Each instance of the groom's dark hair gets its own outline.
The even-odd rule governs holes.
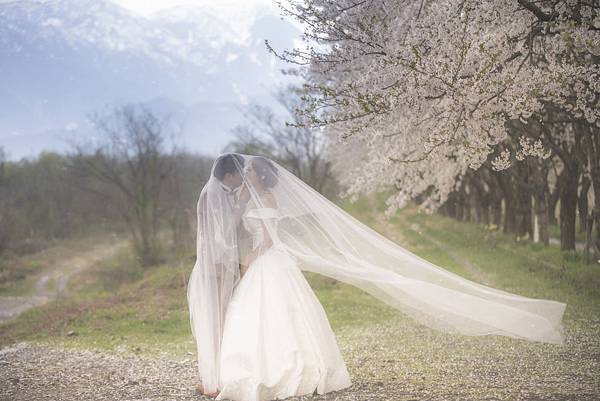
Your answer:
[[[233,153],[229,153],[219,157],[215,162],[215,166],[213,171],[213,175],[220,181],[222,181],[227,173],[232,174],[236,172],[241,172],[241,170],[244,166],[244,159],[241,155]]]

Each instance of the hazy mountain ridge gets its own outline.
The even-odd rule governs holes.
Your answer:
[[[107,0],[83,0],[77,1],[57,0],[46,2],[26,1],[0,4],[0,49],[3,61],[0,65],[0,82],[4,94],[0,99],[0,142],[13,158],[37,152],[44,147],[44,131],[55,132],[70,124],[83,128],[85,115],[107,106],[128,101],[146,102],[158,112],[166,112],[155,99],[164,99],[181,105],[178,115],[188,115],[184,137],[189,146],[201,151],[201,143],[213,148],[227,141],[227,132],[240,118],[238,106],[253,98],[264,98],[281,78],[279,71],[284,65],[267,52],[264,45],[264,38],[272,39],[278,47],[290,47],[299,33],[294,26],[280,19],[274,9],[241,10],[236,21],[208,7],[178,7],[161,11],[149,18],[137,15]],[[35,147],[26,152],[29,143],[19,144],[19,135],[28,143],[27,137],[36,136]],[[48,141],[50,148],[56,148],[56,141]],[[76,130],[80,136],[90,134]],[[267,37],[264,33],[273,33],[273,37]]]

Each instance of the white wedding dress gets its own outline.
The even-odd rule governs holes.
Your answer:
[[[275,240],[275,244],[251,263],[246,273],[235,288],[226,313],[221,348],[220,365],[220,382],[223,386],[216,400],[252,401],[282,399],[288,397],[316,393],[322,394],[351,386],[350,378],[324,310],[295,261]],[[261,218],[277,218],[277,209],[251,207],[252,201],[241,219],[245,227],[251,233],[254,248],[263,240]]]

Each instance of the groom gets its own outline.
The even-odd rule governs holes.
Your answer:
[[[242,261],[242,256],[246,250],[249,238],[248,234],[241,224],[241,218],[249,199],[249,195],[248,191],[242,191],[243,181],[241,173],[244,167],[245,161],[241,155],[233,153],[229,153],[221,156],[215,163],[213,174],[220,184],[224,192],[228,195],[227,200],[231,209],[225,211],[232,213],[235,224],[236,234],[237,239],[238,261]]]
[[[223,249],[224,255],[228,260],[238,260],[238,268],[241,267],[239,262],[247,250],[250,238],[241,223],[241,217],[245,209],[245,205],[249,199],[248,191],[241,191],[243,181],[241,173],[244,167],[244,159],[240,154],[230,153],[221,156],[215,161],[215,165],[213,171],[213,176],[217,179],[219,184],[226,195],[225,199],[228,206],[222,211],[233,218],[222,219],[224,221],[231,221],[235,227],[230,227],[235,231],[235,236],[237,243],[229,249]],[[197,393],[204,394],[204,389],[202,383],[197,383],[196,387]],[[212,398],[216,397],[218,393],[205,394]],[[226,266],[214,266],[218,269]]]

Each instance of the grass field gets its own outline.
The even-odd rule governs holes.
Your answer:
[[[475,337],[445,335],[422,326],[356,288],[310,273],[306,276],[326,311],[355,384],[354,391],[374,395],[375,399],[401,399],[389,394],[405,394],[416,397],[442,399],[518,399],[529,396],[541,399],[592,399],[599,394],[600,361],[600,265],[585,265],[578,253],[563,253],[556,247],[549,248],[526,242],[516,242],[508,236],[480,225],[459,222],[442,216],[419,213],[415,206],[408,207],[389,220],[381,219],[381,198],[364,198],[353,204],[345,204],[344,208],[364,222],[423,258],[470,279],[524,296],[557,300],[568,304],[564,319],[568,340],[565,348],[495,336]],[[162,265],[144,271],[134,262],[126,249],[113,258],[103,261],[70,282],[72,296],[26,312],[14,321],[0,327],[0,346],[24,340],[68,347],[147,355],[166,354],[175,359],[188,358],[196,352],[189,326],[186,292],[186,283],[194,263],[194,255],[173,256]]]

